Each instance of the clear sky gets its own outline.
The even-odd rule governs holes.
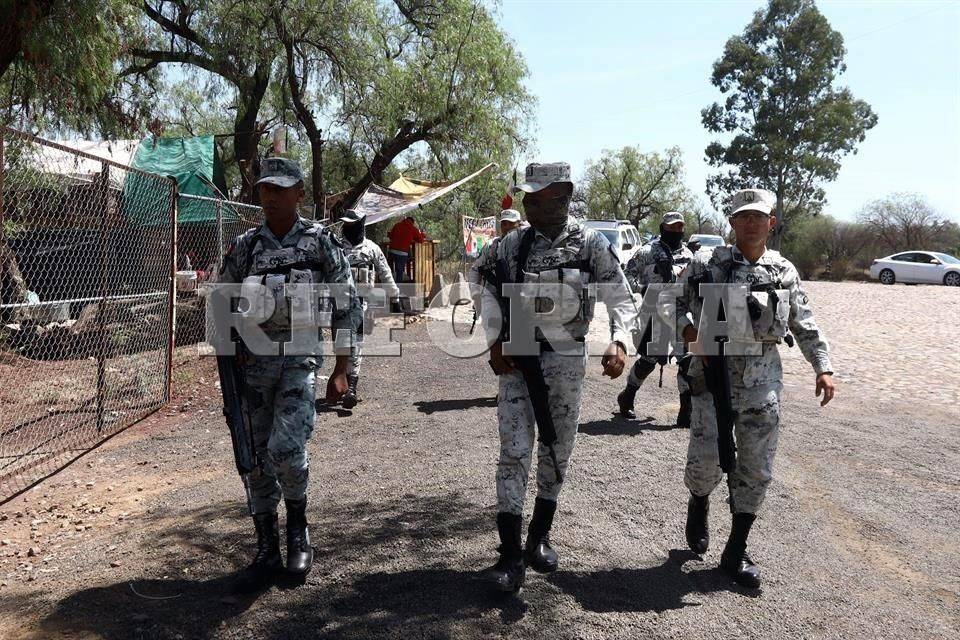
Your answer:
[[[536,122],[536,156],[525,160],[568,161],[579,178],[588,159],[596,159],[602,150],[638,144],[645,152],[677,145],[683,150],[687,184],[707,202],[704,180],[710,171],[702,154],[711,137],[700,124],[700,111],[722,95],[708,82],[713,63],[721,54],[727,38],[741,32],[763,0],[739,1],[724,0],[691,2],[504,0],[500,20],[522,53],[530,69],[529,89],[539,98]],[[960,2],[878,1],[818,2],[818,8],[845,39],[847,71],[838,82],[872,105],[879,119],[855,155],[846,156],[837,181],[827,185],[827,213],[850,220],[866,202],[900,190],[922,193],[943,215],[960,221]]]

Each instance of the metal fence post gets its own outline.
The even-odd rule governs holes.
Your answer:
[[[218,273],[222,266],[222,259],[224,251],[224,235],[222,213],[222,207],[221,203],[218,199],[214,204],[215,208],[217,231],[217,265]]]
[[[169,402],[172,396],[172,376],[173,354],[176,338],[176,293],[177,249],[178,204],[179,198],[177,181],[171,177],[172,186],[171,191],[170,217],[169,291],[168,302],[168,342],[166,350],[166,377],[164,387],[164,403]]]
[[[0,240],[5,239],[5,230],[4,228],[5,220],[4,178],[6,173],[4,156],[6,135],[4,130],[0,129]]]
[[[100,288],[101,298],[97,318],[97,329],[98,339],[97,343],[96,420],[97,434],[101,433],[105,422],[106,373],[105,367],[109,341],[106,334],[106,320],[108,289],[107,285],[108,261],[109,174],[109,165],[103,162],[97,185],[97,203],[101,213],[100,236],[100,247],[101,267]]]

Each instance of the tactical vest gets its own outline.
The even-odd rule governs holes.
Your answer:
[[[550,249],[531,258],[530,253],[537,232],[531,227],[524,231],[518,248],[516,282],[531,284],[535,282],[540,286],[524,292],[522,299],[538,313],[549,311],[552,303],[564,304],[562,300],[553,300],[559,288],[561,294],[570,290],[556,287],[563,284],[573,289],[579,308],[575,317],[567,322],[587,322],[593,319],[595,300],[589,288],[593,271],[589,260],[585,255],[584,230],[582,226],[575,234],[568,236],[566,246]],[[547,295],[543,296],[538,295],[542,286]]]
[[[354,280],[357,285],[375,285],[376,275],[373,259],[369,252],[364,251],[364,244],[362,243],[345,252]]]
[[[250,300],[252,305],[266,305],[260,294],[272,297],[274,304],[274,311],[267,323],[279,327],[290,327],[292,318],[298,319],[297,326],[317,326],[313,298],[291,297],[292,310],[284,291],[284,284],[312,285],[323,281],[317,272],[323,268],[317,257],[321,236],[326,232],[316,226],[307,228],[295,246],[278,249],[265,249],[260,228],[250,237],[242,285],[248,292],[244,297]],[[265,293],[260,284],[266,287]]]
[[[750,277],[737,281],[736,272],[745,266],[734,261],[732,251],[727,248],[717,248],[708,264],[708,269],[712,264],[719,272],[720,279],[714,281],[750,285],[750,290],[746,302],[746,311],[749,315],[755,340],[759,342],[776,343],[786,340],[788,346],[792,346],[793,339],[789,334],[789,315],[790,309],[789,292],[784,289],[781,277],[782,271],[774,265],[765,263],[758,266],[763,268],[764,274],[758,278]]]

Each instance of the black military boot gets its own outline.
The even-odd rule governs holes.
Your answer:
[[[528,535],[524,550],[524,558],[527,565],[534,570],[540,573],[550,573],[556,571],[558,567],[558,553],[551,547],[549,535],[557,503],[551,500],[536,498],[535,505],[532,518],[528,528]]]
[[[348,389],[344,395],[341,402],[343,407],[347,409],[353,409],[361,400],[358,395],[357,388],[359,376],[355,374],[347,374]]]
[[[277,573],[283,568],[279,542],[278,515],[274,512],[270,513],[255,514],[253,518],[257,539],[257,551],[251,564],[241,572],[233,588],[237,592],[253,592],[268,586]]]
[[[692,405],[691,396],[690,392],[684,392],[680,394],[680,407],[676,421],[676,426],[682,428],[690,429],[690,424]]]
[[[709,544],[708,516],[709,510],[709,495],[700,497],[691,493],[688,503],[688,508],[685,532],[686,539],[689,549],[698,555],[702,555],[708,550]]]
[[[747,538],[755,518],[755,514],[741,513],[735,513],[733,517],[731,533],[721,557],[720,567],[727,573],[739,584],[744,587],[756,589],[761,586],[760,572],[758,568],[746,553]]]
[[[484,571],[482,576],[485,581],[490,582],[495,589],[504,592],[518,592],[522,587],[525,576],[525,568],[521,544],[522,522],[521,516],[500,511],[497,516],[497,526],[501,543],[498,549],[500,557],[496,564]]]
[[[628,383],[626,387],[617,397],[619,407],[620,415],[628,419],[636,419],[636,415],[634,409],[635,396],[639,388]]]
[[[289,572],[297,574],[306,574],[311,569],[313,558],[313,550],[310,543],[309,534],[306,518],[306,498],[298,500],[285,500],[287,512],[287,560],[286,567]]]

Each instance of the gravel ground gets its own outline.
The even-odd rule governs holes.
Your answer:
[[[177,370],[181,386],[173,404],[78,461],[68,469],[0,509],[0,638],[22,638],[529,638],[773,638],[955,638],[960,632],[960,556],[957,552],[960,352],[954,335],[960,313],[960,290],[941,287],[811,282],[808,291],[833,347],[839,390],[833,404],[821,409],[813,395],[813,376],[796,349],[785,351],[785,411],[775,477],[752,538],[752,552],[765,574],[763,591],[754,594],[732,585],[715,567],[729,524],[719,489],[712,512],[713,546],[702,560],[684,548],[685,492],[682,482],[687,433],[672,426],[678,405],[671,368],[660,390],[653,377],[638,397],[638,421],[627,422],[611,415],[623,381],[602,378],[598,360],[591,363],[586,381],[580,435],[552,537],[562,557],[562,570],[548,577],[531,574],[520,597],[494,598],[474,576],[495,557],[496,384],[484,361],[449,358],[428,342],[425,322],[405,330],[403,358],[368,359],[362,386],[366,399],[354,413],[321,413],[311,444],[311,519],[317,562],[304,585],[281,584],[255,596],[229,597],[230,573],[248,562],[253,540],[219,407],[213,365],[207,361]]]

